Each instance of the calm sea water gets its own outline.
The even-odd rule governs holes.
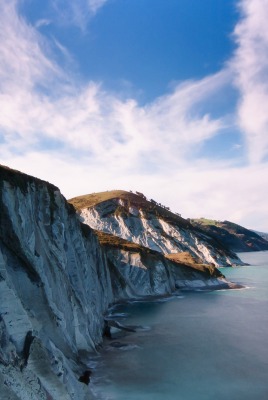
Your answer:
[[[240,253],[240,258],[253,265],[248,267],[227,268],[222,271],[230,280],[246,285],[248,289],[207,292],[188,292],[164,302],[136,303],[117,307],[113,312],[121,315],[120,323],[140,326],[137,332],[127,332],[114,331],[113,339],[105,342],[103,351],[96,361],[96,368],[93,375],[93,382],[98,399],[117,400],[259,400],[268,400],[268,252],[257,252],[255,253]]]

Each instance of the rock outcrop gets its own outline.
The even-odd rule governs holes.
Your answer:
[[[254,231],[251,231],[255,233],[262,238],[267,242],[268,242],[268,233],[256,231],[252,230]]]
[[[268,251],[268,246],[267,235],[252,231],[232,222],[228,221],[220,221],[210,220],[203,218],[199,219],[190,220],[192,224],[206,233],[219,240],[230,250],[236,252],[264,251]]]
[[[144,298],[148,296],[159,296],[173,293],[177,289],[190,289],[197,288],[201,289],[226,288],[234,287],[228,282],[218,269],[211,265],[198,263],[195,259],[187,257],[187,260],[181,260],[180,254],[163,255],[163,254],[140,245],[127,241],[115,236],[99,231],[95,231],[101,244],[105,249],[109,266],[114,294],[119,300],[133,298],[140,296]]]
[[[0,202],[1,206],[0,221],[0,333],[1,340],[0,367],[1,394],[6,393],[4,398],[35,399],[89,399],[89,393],[77,379],[86,367],[81,356],[93,351],[102,340],[103,316],[113,298],[110,275],[105,255],[99,244],[98,239],[90,229],[82,229],[73,208],[64,199],[57,188],[47,183],[12,170],[0,168]],[[31,333],[31,343],[26,341]]]
[[[177,288],[209,288],[232,287],[215,267],[194,262],[190,263],[176,259],[169,259],[158,252],[95,231],[81,223],[72,205],[67,202],[56,187],[48,183],[5,167],[0,167],[0,384],[0,397],[6,400],[64,400],[75,399],[84,400],[93,398],[90,389],[90,370],[89,365],[90,355],[99,348],[105,328],[105,315],[110,305],[117,301],[133,298],[169,294]],[[158,225],[163,227],[168,221],[164,220]],[[132,215],[139,212],[134,208]]]
[[[68,201],[73,204],[80,216],[81,221],[93,228],[104,232],[113,234],[122,238],[144,246],[164,254],[186,252],[199,259],[204,263],[213,264],[217,267],[223,267],[243,264],[234,252],[231,251],[215,237],[193,225],[187,220],[165,208],[159,205],[153,200],[149,201],[141,194],[136,194],[123,191],[112,191],[76,197]]]

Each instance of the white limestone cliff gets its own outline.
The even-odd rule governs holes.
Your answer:
[[[103,315],[113,300],[110,275],[105,256],[94,234],[88,228],[86,233],[81,229],[81,225],[72,209],[64,200],[57,188],[38,180],[6,170],[1,183],[0,248],[0,334],[1,339],[0,360],[0,369],[1,393],[6,392],[6,398],[37,399],[90,399],[89,391],[77,380],[86,367],[79,359],[84,359],[80,355],[93,351],[102,339]]]
[[[87,375],[92,352],[97,351],[102,339],[106,313],[110,305],[117,301],[141,297],[171,294],[176,288],[207,287],[228,287],[229,284],[216,269],[200,271],[176,263],[165,258],[162,254],[131,244],[112,245],[108,242],[102,243],[98,236],[87,226],[81,223],[72,206],[68,204],[57,188],[51,184],[0,166],[0,398],[7,400],[85,400],[94,398],[89,386],[80,381]]]
[[[134,200],[118,198],[113,198],[99,203],[93,206],[77,209],[82,222],[94,229],[109,233],[160,252],[164,254],[182,252],[186,251],[203,262],[213,264],[217,267],[223,267],[243,264],[236,254],[223,247],[220,243],[208,235],[192,226],[190,223],[180,223],[183,219],[173,214],[174,218],[165,218],[166,213],[156,212],[153,208],[148,210],[148,203],[142,202],[138,204],[133,194],[129,197]]]

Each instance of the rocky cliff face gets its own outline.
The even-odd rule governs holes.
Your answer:
[[[48,183],[0,166],[0,382],[0,397],[6,400],[62,400],[75,399],[84,400],[93,398],[88,385],[88,363],[92,352],[96,351],[102,339],[107,309],[113,302],[137,297],[170,294],[177,287],[226,287],[230,285],[213,266],[205,266],[201,264],[188,265],[177,260],[168,259],[158,252],[110,236],[105,238],[80,222],[74,208],[66,202],[56,187]]]
[[[263,234],[249,230],[237,224],[233,223],[229,221],[214,221],[203,218],[199,219],[191,220],[192,224],[193,224],[204,232],[210,235],[215,238],[218,238],[226,247],[232,251],[239,252],[262,251],[268,250],[268,245],[267,236]]]
[[[129,242],[118,237],[99,231],[96,232],[102,247],[104,247],[107,257],[115,296],[124,299],[134,298],[138,296],[143,296],[141,297],[171,294],[175,289],[189,289],[196,288],[203,289],[224,288],[233,287],[231,283],[226,281],[221,272],[211,265],[199,264],[187,254],[183,254],[184,258],[177,254],[172,254],[165,256],[157,251],[152,250],[143,246]]]
[[[188,252],[192,255],[200,260],[204,263],[211,263],[218,267],[237,265],[241,265],[242,263],[239,258],[216,238],[198,228],[193,226],[190,222],[162,207],[136,194],[120,191],[113,191],[79,197],[69,200],[77,209],[81,219],[84,223],[95,229],[116,235],[127,240],[134,242],[164,254],[169,253]]]
[[[82,356],[95,349],[96,345],[102,341],[103,314],[113,299],[110,275],[106,259],[95,235],[88,229],[84,232],[71,206],[67,204],[57,188],[49,184],[16,172],[1,168],[0,199],[1,203],[0,226],[0,333],[1,337],[0,370],[1,394],[6,393],[4,398],[37,399],[86,399],[90,398],[88,393],[78,379],[86,368]]]

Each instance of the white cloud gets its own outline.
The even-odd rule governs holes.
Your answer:
[[[94,14],[109,0],[88,0],[88,4],[90,9],[93,14]]]
[[[250,162],[255,163],[261,162],[268,155],[268,114],[267,110],[268,98],[268,27],[267,23],[268,13],[268,0],[244,0],[240,2],[240,7],[242,18],[235,28],[235,36],[238,47],[234,58],[231,62],[231,66],[237,75],[235,81],[240,93],[240,101],[238,109],[238,119],[241,129],[245,134]]]
[[[0,85],[1,93],[10,92],[20,90],[31,90],[34,86],[39,85],[44,86],[51,82],[51,78],[58,78],[63,77],[62,70],[60,73],[60,68],[45,54],[46,48],[46,43],[41,35],[34,29],[28,26],[24,20],[17,14],[17,1],[11,0],[7,2],[0,1],[0,16],[1,20],[0,41]]]
[[[81,87],[71,76],[67,76],[54,61],[45,54],[42,47],[45,43],[37,32],[17,16],[14,2],[12,7],[2,6],[5,16],[4,26],[9,32],[9,40],[0,42],[0,52],[4,55],[5,65],[0,65],[0,73],[3,77],[2,82],[3,89],[0,98],[0,105],[2,112],[0,116],[0,127],[10,147],[26,153],[29,147],[38,146],[45,138],[62,143],[62,148],[71,153],[74,149],[90,156],[93,163],[102,162],[104,154],[107,163],[116,167],[120,165],[127,171],[137,164],[144,165],[150,162],[166,168],[170,165],[180,165],[192,147],[197,145],[212,137],[224,126],[222,120],[214,120],[208,115],[199,115],[194,111],[197,104],[203,101],[226,82],[226,73],[220,73],[197,82],[187,82],[176,87],[174,92],[162,97],[143,107],[139,106],[135,100],[123,100],[106,92],[97,84],[93,82]],[[21,61],[17,62],[17,55]],[[15,48],[16,52],[10,51]]]
[[[104,163],[95,165],[90,164],[87,159],[73,158],[73,161],[56,152],[40,152],[30,151],[25,155],[7,154],[4,160],[10,166],[53,183],[59,187],[64,195],[68,198],[83,194],[114,189],[137,190],[145,193],[148,198],[152,198],[170,207],[173,211],[181,213],[183,217],[208,217],[220,220],[227,219],[250,228],[268,232],[268,211],[266,202],[267,190],[268,164],[240,167],[233,167],[227,164],[221,163],[214,164],[197,162],[191,166],[186,164],[179,169],[170,169],[168,174],[161,172],[154,175],[133,171],[129,174],[124,173],[123,169],[115,169],[105,162],[105,155],[103,155]]]
[[[50,25],[52,22],[51,20],[47,19],[43,18],[45,19],[41,19],[37,20],[37,22],[35,24],[35,28],[41,28],[41,27]]]
[[[41,34],[18,15],[16,0],[0,3],[0,75],[0,138],[3,142],[0,149],[2,163],[50,181],[60,187],[67,198],[87,192],[119,188],[145,191],[148,196],[160,201],[186,216],[209,216],[220,219],[229,219],[246,224],[260,230],[266,230],[264,217],[268,216],[263,200],[267,197],[268,168],[266,163],[259,167],[247,166],[234,168],[231,163],[217,163],[206,160],[192,161],[192,156],[203,143],[212,138],[225,128],[228,118],[213,119],[211,115],[200,111],[200,105],[212,100],[230,83],[233,67],[237,72],[246,54],[239,48],[229,68],[197,81],[189,81],[176,86],[173,91],[144,106],[140,106],[134,99],[125,100],[106,91],[96,81],[83,84],[57,64],[48,44]],[[248,95],[247,74],[240,73],[237,82],[245,100]],[[257,143],[262,143],[263,138],[253,132],[246,130],[248,140],[254,142],[254,155],[259,154]],[[243,117],[243,102],[240,108],[240,123],[247,127],[250,121],[247,114]],[[84,3],[93,13],[105,2]],[[255,123],[263,126],[262,117],[265,113],[261,113]],[[61,52],[68,55],[68,51],[59,44]],[[242,35],[237,27],[237,38]],[[253,224],[259,218],[258,226]],[[67,11],[72,6],[68,2]]]
[[[74,25],[80,28],[82,31],[86,30],[87,24],[90,18],[94,16],[98,11],[108,0],[50,0],[53,8],[54,8],[57,22],[61,24]]]

